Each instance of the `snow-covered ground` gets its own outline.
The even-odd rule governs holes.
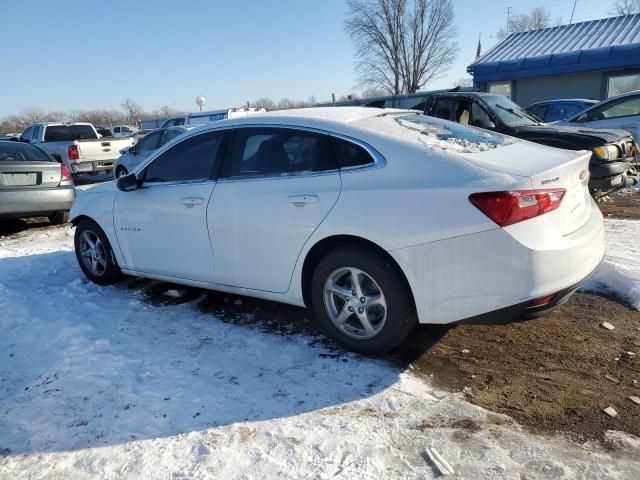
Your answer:
[[[614,457],[594,447],[576,445],[558,437],[531,436],[510,420],[464,402],[460,396],[435,389],[410,373],[383,362],[325,350],[316,339],[301,335],[284,336],[225,322],[199,311],[193,303],[171,306],[151,306],[140,292],[126,284],[102,289],[84,280],[72,251],[72,228],[58,227],[22,233],[0,241],[0,478],[208,478],[393,478],[433,478],[440,475],[425,453],[425,447],[435,448],[451,465],[460,479],[640,478],[637,449],[617,451]],[[608,220],[607,227],[611,247],[607,261],[591,285],[606,285],[640,306],[640,254],[632,244],[640,232],[640,223]]]

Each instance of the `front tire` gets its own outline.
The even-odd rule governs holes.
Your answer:
[[[118,179],[119,177],[127,175],[128,173],[127,169],[123,166],[118,166],[115,171],[115,178]]]
[[[80,221],[76,228],[74,238],[74,242],[76,257],[80,267],[88,279],[97,284],[104,286],[114,284],[122,277],[122,273],[115,259],[115,256],[108,240],[101,228],[92,220],[85,219]]]
[[[403,341],[417,323],[415,308],[408,284],[396,265],[388,258],[374,251],[353,245],[339,248],[326,255],[318,264],[313,274],[311,288],[312,309],[321,326],[329,336],[346,348],[359,353],[376,355],[386,353]]]

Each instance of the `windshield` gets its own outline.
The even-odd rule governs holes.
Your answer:
[[[541,122],[518,105],[506,97],[501,95],[487,95],[481,97],[490,107],[505,125],[512,127],[532,125],[537,125]]]
[[[38,161],[49,162],[53,160],[39,149],[31,145],[21,143],[9,142],[0,142],[0,162],[7,161]]]
[[[66,141],[82,140],[91,139],[96,139],[96,133],[91,125],[50,125],[46,127],[44,140],[45,142]]]

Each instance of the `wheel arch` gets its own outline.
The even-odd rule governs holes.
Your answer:
[[[411,286],[404,272],[398,263],[389,252],[374,242],[365,238],[353,235],[333,235],[321,239],[310,248],[306,255],[302,266],[301,277],[301,285],[303,301],[306,306],[311,306],[311,281],[316,267],[323,257],[335,249],[349,245],[357,245],[374,251],[390,261],[400,274],[404,281],[415,308],[415,300]]]

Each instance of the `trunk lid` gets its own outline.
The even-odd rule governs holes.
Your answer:
[[[48,161],[0,161],[0,190],[14,190],[40,188],[54,188],[59,186],[61,181],[61,166],[58,162]]]
[[[568,235],[576,231],[589,220],[593,206],[588,187],[589,173],[588,166],[592,152],[563,150],[527,142],[518,142],[507,146],[483,152],[463,155],[468,161],[489,170],[514,175],[528,177],[534,190],[563,188],[566,192],[558,208],[542,216],[547,224],[562,235]]]

